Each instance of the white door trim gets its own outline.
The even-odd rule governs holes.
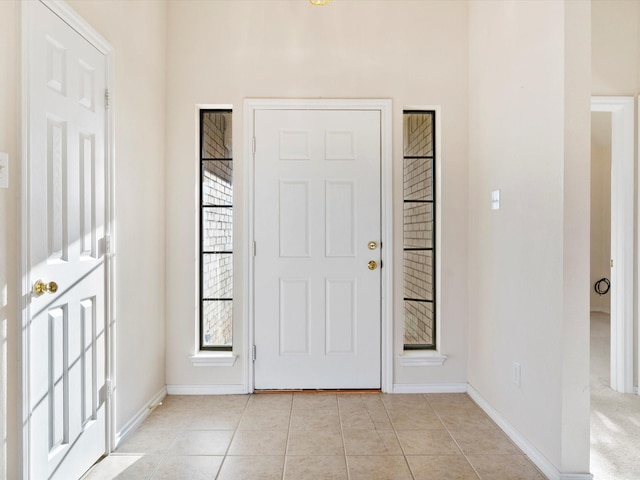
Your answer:
[[[616,392],[627,393],[633,392],[633,370],[634,276],[634,105],[635,101],[633,97],[591,97],[591,112],[610,112],[612,116],[611,155],[611,256],[613,263],[611,274],[611,387]]]
[[[251,347],[254,343],[254,297],[255,293],[254,278],[253,246],[254,236],[254,189],[255,185],[254,170],[253,136],[256,110],[375,110],[381,113],[381,240],[383,247],[381,251],[382,266],[381,279],[381,387],[383,392],[391,392],[393,387],[392,375],[393,346],[392,342],[393,322],[393,234],[392,211],[392,138],[391,133],[392,115],[391,100],[383,99],[246,99],[244,103],[244,149],[245,169],[244,208],[245,218],[244,229],[247,233],[243,256],[245,260],[244,290],[246,294],[243,307],[245,312],[243,323],[245,354],[244,384],[248,392],[254,391],[254,373]]]
[[[18,275],[16,282],[20,285],[18,301],[21,325],[18,341],[19,369],[18,373],[20,398],[19,402],[21,423],[19,449],[19,474],[22,479],[29,479],[29,393],[28,389],[29,355],[29,329],[30,309],[28,300],[31,292],[31,281],[29,273],[29,206],[30,206],[28,149],[30,128],[28,111],[29,85],[29,15],[31,15],[30,2],[21,2],[21,104],[20,117],[21,197],[19,221],[20,237]],[[110,252],[114,252],[114,191],[113,84],[112,75],[113,69],[112,46],[80,16],[62,0],[39,0],[105,56],[107,76],[106,83],[110,98],[110,106],[106,109],[105,136],[105,158],[107,174],[105,191],[106,197],[106,217],[105,234],[111,237]],[[106,265],[106,320],[107,378],[111,380],[111,387],[113,391],[115,379],[115,347],[113,323],[115,316],[115,306],[113,293],[115,289],[115,263],[113,253],[108,253]],[[106,410],[107,433],[106,444],[108,454],[115,448],[115,398],[108,398]]]
[[[636,376],[638,376],[638,386],[633,386],[633,377],[631,380],[631,387],[636,394],[640,395],[640,355],[637,356],[636,372]],[[637,339],[636,348],[640,349],[640,321],[636,318],[636,326]],[[638,268],[639,261],[636,258],[636,269],[638,270],[637,286],[637,290],[638,298],[640,298],[640,268]],[[639,196],[636,214],[637,215],[638,235],[640,235],[640,198]],[[637,125],[639,138],[640,138],[640,107],[638,111]],[[640,169],[638,172],[638,177],[636,185],[640,186]],[[640,105],[640,94],[638,97],[638,105]],[[638,160],[640,160],[640,150],[637,154],[638,156]],[[638,314],[638,318],[640,318],[640,314]]]

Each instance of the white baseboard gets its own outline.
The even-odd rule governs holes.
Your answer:
[[[435,383],[433,384],[394,384],[393,387],[392,393],[463,393],[467,392],[467,383]]]
[[[162,401],[162,400],[167,394],[167,390],[164,386],[159,392],[154,395],[150,401],[136,413],[132,419],[119,431],[116,434],[113,449],[115,450],[124,439],[139,427],[145,419],[149,416],[152,411],[149,407]]]
[[[469,384],[467,393],[528,457],[549,480],[593,480],[593,475],[589,473],[560,473],[554,465],[527,439],[522,435],[501,415]]]
[[[233,384],[229,385],[167,385],[166,389],[169,395],[217,395],[240,394],[248,394],[248,392],[245,385],[241,384]]]

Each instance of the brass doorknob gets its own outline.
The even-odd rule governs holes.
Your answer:
[[[47,283],[38,280],[35,284],[33,288],[34,293],[38,296],[48,293],[54,294],[58,291],[58,286],[56,282],[52,281]]]
[[[376,269],[378,265],[376,261],[372,260],[368,262],[368,266],[369,270],[374,270]]]

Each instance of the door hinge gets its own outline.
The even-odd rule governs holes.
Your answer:
[[[104,238],[104,244],[105,254],[107,258],[111,258],[113,256],[112,247],[111,237],[108,233]]]
[[[610,259],[610,268],[613,268],[614,264],[613,259]]]
[[[105,92],[105,109],[109,109],[110,105],[110,93],[108,89],[106,89]]]
[[[252,254],[255,258],[256,254],[256,243],[254,240],[252,243]]]
[[[255,154],[256,152],[256,139],[254,136],[252,139],[252,153]]]
[[[112,386],[111,381],[112,380],[108,379],[106,381],[106,394],[108,399],[111,399],[112,397]]]
[[[256,351],[256,345],[253,345],[252,348],[252,360],[255,361],[257,356]]]

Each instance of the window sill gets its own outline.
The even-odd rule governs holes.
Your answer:
[[[202,352],[202,351],[192,356],[191,355],[190,359],[194,367],[230,367],[235,364],[237,357],[233,352]]]
[[[402,354],[398,356],[400,366],[407,367],[437,367],[442,366],[447,358],[447,356],[441,354],[436,351],[415,350],[413,351],[406,351]]]

